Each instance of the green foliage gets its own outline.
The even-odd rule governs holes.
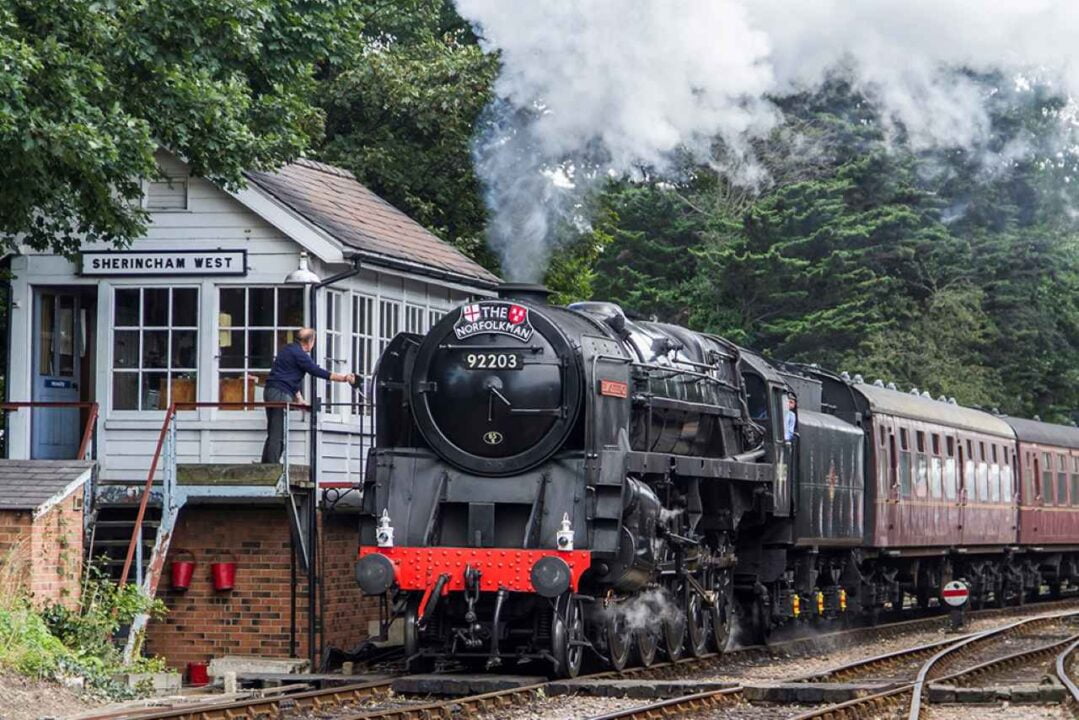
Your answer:
[[[467,24],[456,14],[449,0],[411,0],[383,4],[365,19],[363,52],[326,79],[321,90],[321,101],[327,115],[326,139],[319,156],[349,170],[376,192],[473,257],[491,266],[495,265],[483,241],[485,211],[470,152],[473,125],[491,96],[491,88],[497,69],[497,58],[482,52]]]
[[[141,179],[157,174],[153,153],[160,144],[188,160],[193,171],[233,188],[242,183],[242,170],[270,168],[298,156],[322,131],[322,112],[311,103],[317,67],[350,62],[359,46],[360,0],[222,0],[211,4],[195,0],[0,0],[0,54],[4,59],[4,72],[0,74],[0,153],[8,179],[0,196],[0,234],[21,234],[31,247],[73,254],[84,239],[126,243],[141,233],[147,220],[139,205]]]
[[[609,241],[598,264],[593,294],[623,303],[629,311],[713,331],[777,357],[808,362],[955,397],[961,402],[1065,422],[1079,406],[1079,255],[1070,221],[1075,169],[1051,157],[1058,100],[1038,93],[1001,99],[993,111],[996,133],[988,150],[1001,151],[1017,140],[1033,146],[1033,158],[994,165],[983,157],[956,151],[915,155],[896,144],[886,145],[870,104],[839,82],[814,93],[781,100],[789,123],[757,149],[775,184],[756,195],[727,186],[710,168],[693,168],[677,184],[613,184],[599,201],[604,211],[593,232]]]
[[[90,568],[79,610],[71,610],[61,605],[53,605],[36,612],[25,597],[6,597],[0,610],[0,666],[33,678],[54,679],[64,676],[82,676],[90,692],[116,699],[133,697],[138,693],[112,678],[119,673],[161,672],[165,662],[160,658],[143,658],[124,666],[120,650],[111,640],[121,626],[129,624],[137,614],[147,612],[156,617],[162,616],[166,609],[161,601],[145,598],[135,585],[118,586],[96,569]]]

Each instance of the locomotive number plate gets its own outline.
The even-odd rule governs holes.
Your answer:
[[[515,352],[498,351],[494,352],[470,352],[462,355],[462,363],[465,368],[471,370],[521,370],[524,364],[521,353]]]

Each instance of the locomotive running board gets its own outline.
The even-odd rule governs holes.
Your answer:
[[[768,463],[750,463],[731,460],[635,451],[626,452],[626,470],[631,472],[652,473],[664,473],[671,472],[677,475],[689,477],[702,477],[764,483],[772,482],[775,477],[775,467]]]

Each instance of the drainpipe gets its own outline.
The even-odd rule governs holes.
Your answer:
[[[318,654],[316,649],[317,583],[317,530],[319,493],[318,482],[318,415],[321,408],[321,401],[318,395],[319,383],[312,377],[311,408],[311,415],[309,431],[309,479],[312,485],[311,498],[308,509],[308,520],[309,524],[307,577],[308,583],[308,647],[311,672],[318,672]],[[317,316],[318,304],[318,290],[338,282],[356,276],[361,270],[359,258],[352,258],[352,268],[336,274],[320,282],[309,286],[310,325],[315,335],[315,345],[311,352],[312,360],[317,363],[316,350],[318,346],[318,320]]]

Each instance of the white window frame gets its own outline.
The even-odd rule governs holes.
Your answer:
[[[182,373],[194,374],[195,400],[199,400],[199,383],[202,335],[199,325],[202,299],[202,288],[195,284],[159,284],[139,285],[117,284],[111,286],[110,304],[112,315],[112,321],[109,336],[109,367],[108,404],[110,414],[130,414],[141,417],[148,413],[164,413],[171,401],[172,375]],[[143,408],[143,374],[165,374],[168,393],[163,408]],[[195,332],[195,366],[191,368],[173,367],[173,338],[176,331]],[[145,290],[168,290],[167,316],[165,326],[147,325],[145,321]],[[195,325],[176,325],[173,320],[174,290],[194,290],[196,294]],[[146,368],[143,353],[145,345],[145,333],[149,332],[166,332],[165,368]],[[138,364],[134,367],[117,367],[116,341],[119,332],[137,332],[139,338],[136,353]],[[136,375],[138,408],[117,408],[115,401],[115,379],[121,375]],[[122,291],[137,291],[139,295],[139,316],[135,325],[120,325],[117,310],[117,294]]]
[[[190,201],[190,175],[184,174],[166,175],[159,179],[143,179],[141,185],[142,193],[140,203],[142,208],[152,213],[186,213],[191,212]],[[178,182],[183,182],[183,207],[154,207],[149,204],[150,186],[155,185],[162,185],[171,186]]]
[[[248,375],[268,375],[270,368],[255,367],[251,365],[250,332],[255,331],[271,331],[275,342],[279,332],[296,332],[306,324],[309,310],[306,305],[303,289],[286,286],[253,283],[255,284],[223,284],[215,286],[216,293],[217,327],[215,342],[213,396],[217,401],[221,402],[221,381],[224,375],[242,376],[246,391]],[[274,296],[272,325],[248,325],[248,319],[250,312],[250,290],[268,289],[273,291]],[[242,331],[244,336],[245,349],[243,367],[222,367],[221,338],[224,332]],[[284,290],[300,293],[303,310],[303,318],[300,325],[278,325],[280,293]],[[220,325],[222,311],[221,295],[223,291],[243,290],[244,294],[244,304],[242,324]],[[262,394],[258,392],[259,387],[264,390],[265,386],[256,384],[254,396],[250,398],[244,392],[244,400],[251,402],[262,402]],[[242,408],[219,408],[223,410],[242,410]],[[255,411],[259,408],[246,408],[247,411]],[[273,347],[274,355],[279,347]]]
[[[358,391],[353,392],[353,414],[360,416],[369,414],[369,409],[366,413],[363,404],[367,403],[368,409],[373,399],[371,381],[377,356],[376,351],[377,346],[375,329],[378,318],[378,297],[369,293],[354,292],[350,293],[350,345],[353,370],[361,375],[362,379],[358,384],[363,394]]]
[[[349,363],[350,354],[344,343],[344,315],[346,294],[342,291],[326,289],[325,294],[324,309],[324,324],[322,348],[323,367],[331,372],[346,374],[350,372]],[[347,394],[345,384],[327,380],[325,391],[326,404],[324,412],[329,416],[343,416],[346,412],[346,407],[342,403],[346,402]]]

